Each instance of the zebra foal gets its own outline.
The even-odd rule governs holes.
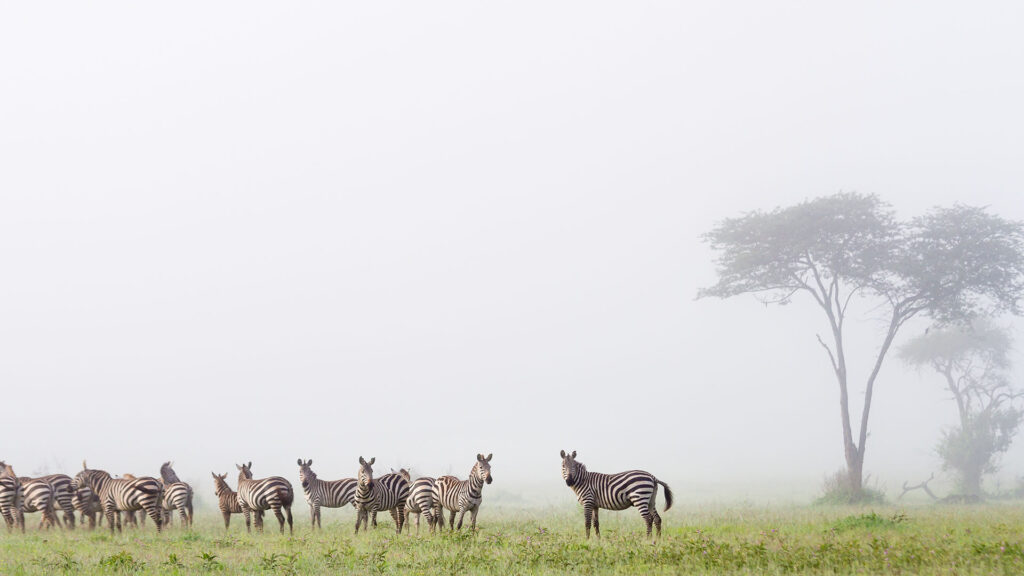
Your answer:
[[[243,512],[237,496],[237,493],[229,487],[226,481],[227,473],[221,475],[211,472],[215,485],[215,494],[218,500],[218,507],[224,520],[226,531],[230,524],[231,514],[242,514]],[[262,511],[256,512],[260,517],[262,523]]]

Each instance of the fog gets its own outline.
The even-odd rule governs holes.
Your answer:
[[[296,458],[312,458],[321,478],[352,476],[360,455],[429,474],[468,473],[477,452],[493,453],[494,491],[575,501],[559,477],[559,449],[575,450],[592,471],[647,468],[689,501],[811,499],[822,478],[843,465],[837,385],[814,334],[827,326],[809,301],[767,308],[752,297],[695,300],[697,290],[714,282],[713,255],[699,236],[723,218],[844,190],[878,194],[906,218],[936,205],[977,204],[1008,218],[1024,219],[1024,88],[1021,4],[929,2],[851,6],[807,2],[625,3],[206,3],[32,3],[5,3],[0,12],[0,379],[4,391],[0,456],[20,472],[78,470],[82,459],[114,473],[155,473],[166,459],[204,495],[211,490],[210,471],[235,473],[234,463],[252,460],[257,477],[279,473],[298,483]],[[935,377],[904,368],[893,354],[876,387],[865,468],[889,492],[940,469],[934,443],[957,414]],[[852,327],[853,413],[859,414],[863,375],[879,326],[866,308]],[[1003,459],[1004,482],[1024,473],[1024,438]],[[901,341],[927,327],[923,322],[903,330]]]

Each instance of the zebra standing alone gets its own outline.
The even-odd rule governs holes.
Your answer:
[[[671,507],[673,496],[669,486],[648,472],[635,470],[612,474],[588,472],[585,466],[576,460],[576,451],[568,455],[563,449],[561,453],[562,461],[562,476],[566,483],[576,494],[580,503],[584,509],[586,534],[589,539],[592,520],[595,534],[600,539],[598,512],[600,508],[611,510],[623,510],[632,506],[637,508],[646,523],[647,537],[651,536],[652,524],[656,527],[658,538],[661,534],[661,518],[655,509],[657,489],[659,483],[664,487],[666,503],[665,512]]]
[[[218,506],[224,519],[226,531],[229,527],[230,523],[231,514],[239,514],[244,513],[238,500],[237,493],[229,487],[226,481],[227,473],[220,475],[211,472],[215,483],[215,494],[218,499]],[[257,514],[262,518],[263,511],[258,511]]]
[[[236,465],[239,471],[238,486],[238,500],[246,520],[247,531],[251,533],[251,526],[250,513],[257,510],[256,525],[258,531],[263,532],[263,511],[271,508],[279,521],[281,533],[283,533],[285,518],[281,511],[283,507],[287,515],[287,520],[289,527],[289,533],[293,534],[293,521],[290,508],[293,502],[294,496],[291,484],[285,479],[281,477],[270,477],[253,481],[251,471],[252,461],[247,464]]]
[[[165,523],[169,524],[172,510],[179,510],[183,528],[191,528],[193,519],[193,491],[190,485],[180,480],[172,468],[173,462],[166,462],[160,467],[161,479],[164,486],[164,495],[162,504],[165,511]]]
[[[443,528],[444,521],[440,504],[433,498],[434,487],[436,480],[431,477],[420,477],[411,484],[409,495],[406,501],[406,519],[404,524],[408,525],[408,519],[411,514],[416,514],[416,534],[419,534],[420,521],[421,515],[425,515],[427,520],[429,528],[432,534],[438,524]]]
[[[386,474],[374,482],[372,467],[375,461],[375,457],[368,462],[361,455],[359,459],[360,466],[357,476],[357,486],[355,498],[357,513],[355,532],[358,533],[361,522],[366,531],[369,513],[386,510],[390,512],[396,524],[396,533],[401,533],[405,517],[404,508],[409,492],[409,484],[405,477],[399,473]]]
[[[99,497],[109,528],[113,535],[115,524],[119,533],[122,529],[120,511],[132,512],[143,509],[151,517],[160,533],[162,525],[162,484],[154,478],[148,477],[113,479],[107,471],[88,469],[83,460],[83,470],[76,475],[71,487],[74,492],[81,485],[87,486]]]
[[[349,504],[355,506],[354,500],[357,482],[354,478],[348,478],[331,481],[319,480],[315,472],[311,471],[312,460],[303,461],[300,457],[297,461],[299,468],[299,476],[306,500],[310,507],[311,519],[313,528],[321,528],[321,507],[339,508]]]
[[[449,530],[455,530],[455,513],[459,511],[458,530],[462,529],[464,515],[468,510],[471,514],[471,529],[475,531],[476,527],[476,519],[482,499],[482,488],[484,483],[490,484],[492,480],[490,462],[494,454],[489,454],[485,457],[479,454],[467,480],[460,480],[453,476],[442,476],[435,481],[433,492],[433,497],[441,506],[448,509],[451,513]]]

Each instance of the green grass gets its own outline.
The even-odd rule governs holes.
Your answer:
[[[395,535],[389,519],[369,534],[352,535],[353,510],[328,510],[323,532],[310,531],[306,506],[295,506],[297,524],[294,537],[279,535],[272,517],[265,535],[246,535],[240,516],[233,519],[231,531],[225,532],[216,513],[199,514],[194,532],[184,532],[176,525],[159,536],[151,526],[111,537],[106,529],[40,532],[30,528],[26,535],[0,533],[0,573],[5,574],[458,574],[558,574],[569,572],[592,574],[805,574],[1024,574],[1024,509],[1020,505],[849,508],[831,507],[756,508],[751,506],[678,508],[665,515],[666,532],[655,547],[643,535],[643,525],[635,511],[602,514],[602,541],[584,539],[581,512],[569,510],[535,510],[519,512],[485,507],[476,536],[467,533],[430,536],[424,528],[420,536]]]

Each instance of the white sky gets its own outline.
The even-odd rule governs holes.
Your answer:
[[[593,471],[648,468],[684,495],[727,485],[742,493],[775,483],[804,482],[811,488],[842,463],[836,386],[813,333],[822,326],[809,302],[768,310],[751,298],[694,301],[696,290],[714,280],[711,255],[698,236],[724,217],[844,190],[878,193],[908,217],[937,204],[980,203],[1007,217],[1024,219],[1024,38],[1020,3],[632,2],[489,3],[28,2],[0,4],[0,380],[4,395],[0,456],[22,470],[77,467],[82,458],[113,472],[156,473],[159,462],[174,458],[182,478],[203,480],[252,459],[257,475],[297,476],[296,458],[313,458],[321,477],[352,476],[360,455],[433,473],[467,473],[477,452],[494,452],[495,487],[560,486],[558,450],[575,448]],[[892,360],[878,383],[866,467],[890,488],[937,468],[932,445],[955,414],[934,379],[905,370]],[[1005,459],[1005,475],[1024,474],[1024,440]],[[866,315],[853,344],[870,353],[874,326]]]

